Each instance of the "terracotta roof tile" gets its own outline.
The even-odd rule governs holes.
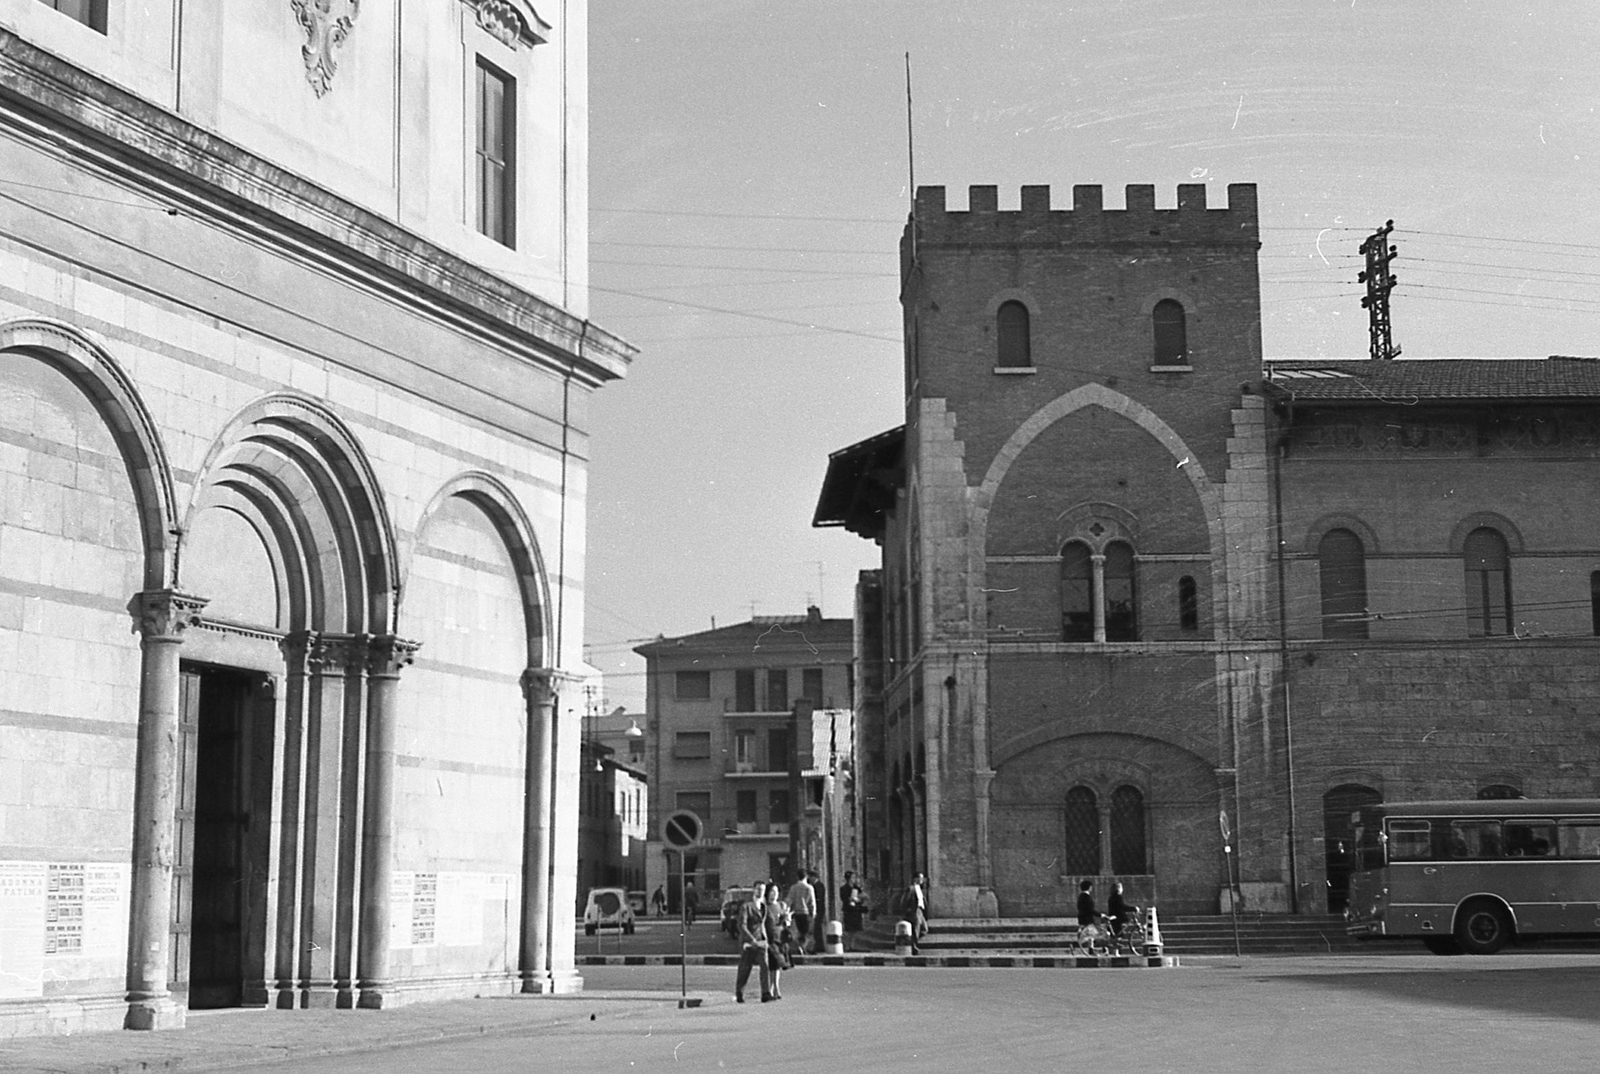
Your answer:
[[[1421,400],[1563,399],[1600,398],[1600,358],[1555,356],[1543,359],[1397,359],[1389,361],[1359,360],[1282,360],[1265,363],[1269,391],[1302,401],[1370,401],[1378,403],[1409,403]]]

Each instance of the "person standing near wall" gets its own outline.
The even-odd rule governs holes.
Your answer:
[[[903,918],[911,924],[912,938],[912,954],[920,954],[920,944],[928,931],[926,911],[927,911],[926,876],[920,872],[914,876],[904,896]]]
[[[852,950],[855,935],[861,931],[864,925],[865,905],[861,887],[855,882],[855,875],[851,870],[844,873],[844,881],[839,890],[839,902],[841,910],[844,933],[844,946],[846,951]]]
[[[793,918],[795,939],[799,953],[804,954],[808,952],[817,905],[815,891],[803,868],[797,871],[797,878],[787,893],[787,901]]]

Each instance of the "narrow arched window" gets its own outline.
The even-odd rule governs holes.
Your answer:
[[[1145,807],[1142,793],[1133,786],[1125,785],[1117,788],[1112,794],[1110,816],[1110,835],[1112,872],[1119,875],[1144,874],[1148,872],[1145,823]]]
[[[1190,576],[1182,576],[1178,582],[1178,607],[1180,628],[1185,631],[1197,631],[1199,623],[1199,608],[1197,588],[1194,578]]]
[[[1137,621],[1133,549],[1123,542],[1113,542],[1106,547],[1104,568],[1106,641],[1137,641]]]
[[[1180,303],[1172,299],[1163,299],[1155,305],[1152,315],[1154,335],[1154,365],[1184,365],[1189,363],[1186,335],[1186,322],[1184,309]]]
[[[1503,536],[1491,527],[1479,527],[1468,534],[1463,547],[1463,559],[1469,636],[1477,637],[1512,634],[1512,607],[1508,549]]]
[[[996,320],[998,348],[997,365],[1003,368],[1024,368],[1031,367],[1030,313],[1022,302],[1013,300],[1001,304],[997,311]]]
[[[1061,562],[1061,584],[1063,640],[1081,642],[1094,640],[1093,587],[1091,554],[1087,546],[1079,542],[1071,542],[1063,547]]]
[[[1363,544],[1359,537],[1349,529],[1332,529],[1323,536],[1318,547],[1321,593],[1322,632],[1323,638],[1364,639],[1368,637],[1368,616]]]
[[[1067,792],[1065,806],[1065,845],[1064,862],[1066,875],[1098,875],[1101,870],[1100,818],[1097,797],[1092,789],[1077,785]]]

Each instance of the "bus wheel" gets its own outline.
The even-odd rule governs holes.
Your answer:
[[[1432,953],[1446,956],[1463,954],[1463,949],[1453,936],[1447,936],[1432,935],[1423,937],[1423,943],[1426,949]]]
[[[1467,954],[1486,955],[1497,952],[1509,941],[1511,934],[1511,922],[1507,913],[1501,906],[1488,902],[1469,903],[1460,911],[1454,935]]]

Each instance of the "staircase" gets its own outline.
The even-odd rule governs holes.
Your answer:
[[[930,919],[929,932],[919,946],[924,953],[983,952],[998,954],[1063,954],[1073,947],[1077,934],[1076,918],[1018,918],[1014,919]],[[1345,934],[1343,918],[1334,915],[1240,914],[1238,925],[1240,952],[1247,954],[1320,954],[1379,950],[1381,945],[1362,945]],[[1232,955],[1235,951],[1233,920],[1227,915],[1159,918],[1164,953],[1170,955]],[[893,950],[895,918],[885,916],[874,920],[858,937],[858,946],[878,950]]]

